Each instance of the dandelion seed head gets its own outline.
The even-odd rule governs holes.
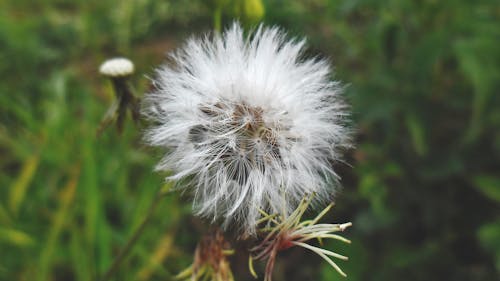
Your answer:
[[[100,65],[99,72],[103,75],[110,77],[122,77],[131,75],[134,71],[134,66],[132,62],[128,59],[126,58],[113,58],[107,60]]]
[[[205,36],[201,39],[192,38],[181,48],[170,56],[175,65],[164,65],[158,70],[154,84],[157,89],[146,95],[143,113],[155,124],[147,131],[146,138],[150,144],[167,148],[168,152],[157,166],[157,170],[173,170],[172,180],[190,177],[191,181],[188,188],[192,191],[195,211],[199,215],[223,222],[224,227],[235,224],[246,232],[253,233],[260,215],[259,209],[272,213],[291,213],[305,195],[315,193],[317,201],[329,200],[338,186],[338,178],[331,164],[340,159],[342,149],[349,147],[349,130],[346,126],[346,106],[341,97],[341,88],[338,82],[331,81],[331,69],[327,60],[304,57],[305,40],[287,40],[284,33],[277,28],[260,27],[247,37],[238,24],[234,24],[222,35]]]

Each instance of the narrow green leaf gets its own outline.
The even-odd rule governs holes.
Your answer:
[[[478,175],[480,176],[475,176],[473,180],[474,185],[484,195],[490,199],[500,202],[500,178],[488,175]]]
[[[9,244],[22,247],[33,246],[34,242],[33,238],[29,235],[21,231],[13,229],[7,228],[0,228],[0,241],[4,241],[8,243]]]
[[[413,114],[408,114],[406,120],[406,124],[408,128],[409,133],[411,137],[413,145],[417,154],[421,156],[426,155],[428,149],[425,138],[425,129],[421,121],[417,117],[417,116]]]
[[[477,235],[480,242],[483,248],[494,255],[496,260],[495,264],[498,271],[500,271],[500,221],[496,221],[482,226],[478,231]]]
[[[61,191],[59,208],[54,215],[47,238],[44,244],[45,246],[41,253],[39,261],[39,268],[38,280],[46,280],[47,275],[50,271],[52,258],[55,251],[58,245],[58,238],[63,228],[65,222],[68,216],[69,210],[73,201],[74,196],[78,181],[79,173],[78,169],[71,177]]]
[[[21,171],[17,178],[12,185],[10,189],[9,200],[9,207],[11,211],[16,215],[21,204],[25,197],[28,188],[30,184],[37,169],[39,162],[39,154],[35,154],[28,158],[25,162],[22,167]]]

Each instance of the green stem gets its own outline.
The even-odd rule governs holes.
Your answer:
[[[222,8],[223,7],[219,6],[214,10],[214,16],[213,14],[214,20],[214,30],[218,33],[220,33],[222,28]]]
[[[143,221],[135,231],[122,250],[115,258],[112,264],[99,281],[106,281],[110,279],[117,271],[120,265],[130,252],[132,248],[135,244],[145,229],[155,210],[159,203],[166,193],[160,190],[153,200]]]

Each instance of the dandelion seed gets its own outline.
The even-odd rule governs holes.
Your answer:
[[[168,179],[191,178],[190,187],[194,197],[194,209],[198,215],[222,222],[225,227],[235,225],[248,234],[254,233],[257,222],[261,216],[259,209],[271,213],[292,213],[305,195],[316,193],[315,201],[327,201],[335,192],[338,178],[331,164],[340,159],[340,151],[349,146],[349,130],[345,127],[347,114],[339,83],[331,81],[331,70],[327,61],[319,58],[304,58],[305,40],[286,40],[284,33],[276,28],[260,27],[246,38],[239,24],[235,24],[222,35],[189,40],[184,47],[171,55],[174,66],[165,65],[158,70],[154,83],[156,90],[146,96],[144,114],[152,120],[154,125],[147,133],[146,138],[150,144],[167,148],[168,153],[157,166],[157,170],[170,170],[175,173]]]

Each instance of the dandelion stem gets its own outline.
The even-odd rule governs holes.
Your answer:
[[[133,247],[145,229],[155,210],[161,200],[167,193],[162,189],[157,194],[151,204],[146,215],[141,223],[127,242],[124,247],[121,251],[115,258],[113,262],[109,268],[105,273],[101,279],[98,280],[102,281],[106,281],[110,279],[117,271],[120,265],[130,252]]]
[[[222,27],[222,8],[223,7],[219,6],[214,10],[213,18],[214,22],[214,29],[216,32],[220,34]]]

